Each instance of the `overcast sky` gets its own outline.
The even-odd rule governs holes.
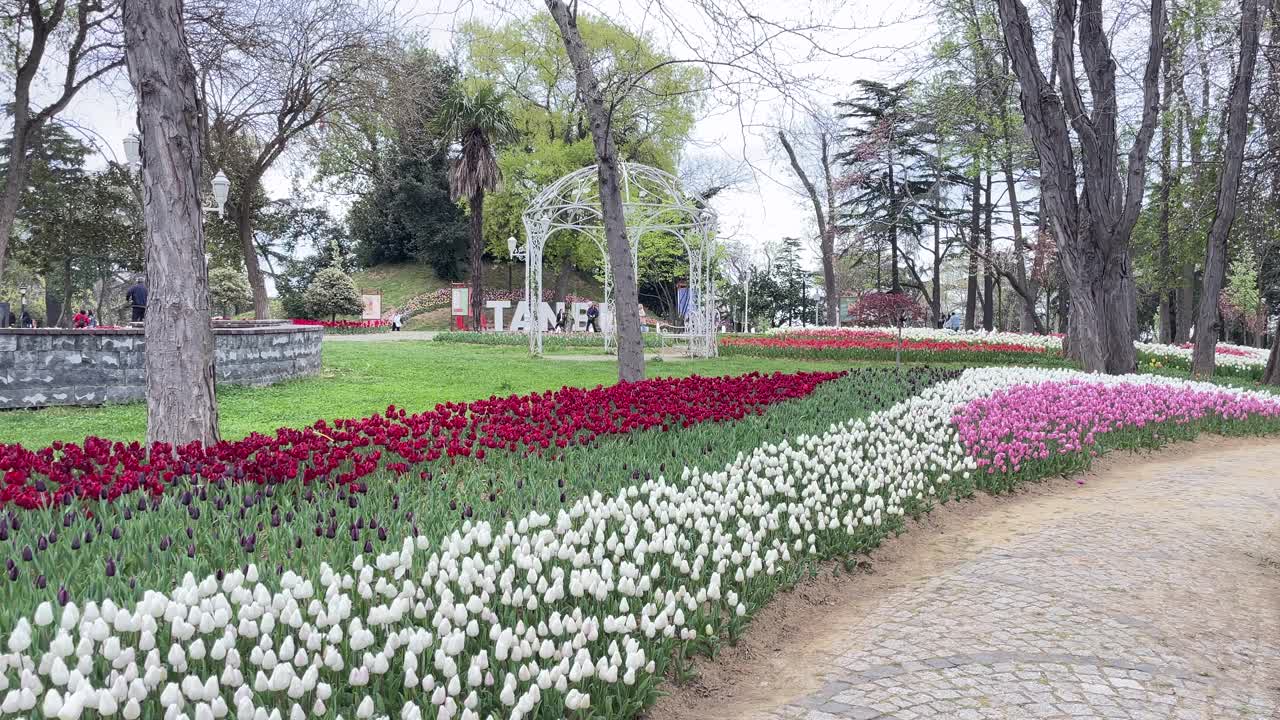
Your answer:
[[[724,236],[757,247],[789,235],[810,239],[814,232],[811,208],[793,189],[797,184],[785,159],[770,151],[768,143],[778,123],[794,121],[801,113],[796,103],[806,99],[815,106],[828,107],[858,78],[889,79],[902,72],[911,57],[927,52],[933,30],[927,20],[913,19],[921,5],[916,1],[887,3],[874,0],[777,0],[755,3],[770,20],[808,22],[815,20],[841,28],[770,45],[770,52],[785,62],[793,60],[792,73],[812,80],[782,92],[748,83],[735,90],[714,89],[686,150],[691,156],[720,157],[728,165],[740,165],[744,179],[740,187],[715,198]],[[689,48],[690,38],[705,39],[705,16],[692,0],[583,0],[583,10],[608,16],[632,29],[648,32],[678,58],[717,56],[725,48]],[[398,8],[406,25],[421,30],[433,48],[448,54],[456,45],[453,29],[470,18],[493,22],[546,9],[534,0],[400,0]],[[107,158],[123,161],[122,141],[135,127],[133,98],[123,74],[112,87],[92,89],[80,95],[63,116],[99,150],[99,164]],[[305,157],[295,153],[288,163],[281,164],[264,180],[268,194],[275,199],[306,192]],[[809,40],[816,40],[824,47],[817,52]]]

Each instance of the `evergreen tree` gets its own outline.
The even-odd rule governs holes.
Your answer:
[[[416,260],[428,263],[440,278],[458,279],[466,265],[469,239],[465,214],[450,198],[447,160],[443,152],[428,153],[416,148],[409,148],[394,160],[388,172],[373,179],[370,190],[354,203],[348,215],[348,225],[360,263],[367,266]]]
[[[122,270],[135,270],[141,268],[142,224],[132,185],[137,180],[124,169],[114,165],[99,173],[86,173],[84,165],[90,149],[58,123],[51,123],[42,130],[36,142],[29,146],[29,176],[16,219],[12,250],[13,257],[24,266],[43,276],[46,290],[46,322],[70,325],[72,306],[80,292]],[[0,175],[7,169],[0,164]]]
[[[909,84],[889,85],[875,81],[859,80],[855,84],[860,90],[853,99],[837,103],[841,119],[852,124],[840,137],[843,148],[836,156],[848,172],[847,181],[857,189],[845,204],[845,224],[858,229],[880,247],[887,245],[890,251],[891,292],[900,292],[902,287],[899,270],[903,236],[918,237],[928,222],[933,187],[936,177],[929,126],[910,112]]]
[[[792,324],[805,321],[808,316],[805,299],[809,272],[805,271],[801,263],[802,246],[799,238],[787,237],[782,240],[778,257],[775,262],[773,276],[775,283],[765,291],[771,291],[777,324]]]

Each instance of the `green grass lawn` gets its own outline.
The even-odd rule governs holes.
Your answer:
[[[360,417],[380,412],[392,403],[415,412],[429,409],[437,403],[552,389],[565,385],[592,386],[616,381],[616,364],[602,358],[601,362],[528,358],[525,348],[480,346],[408,341],[404,342],[325,343],[322,376],[264,388],[220,387],[219,408],[223,438],[234,439],[256,432],[268,433],[281,426],[306,426],[320,419]],[[145,407],[144,403],[93,408],[59,408],[0,412],[0,442],[40,448],[58,440],[78,442],[88,435],[128,441],[145,437]],[[649,376],[737,374],[752,371],[842,369],[851,366],[849,362],[802,362],[784,359],[736,357],[709,360],[647,363]]]

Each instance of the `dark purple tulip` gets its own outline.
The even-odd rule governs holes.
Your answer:
[[[21,524],[20,520],[17,516],[13,516],[11,520],[11,528],[15,531],[21,530]]]
[[[356,527],[352,526],[349,529],[349,533],[350,537],[353,542],[359,540],[359,532]]]
[[[79,550],[81,546],[81,539],[78,535],[72,538],[70,546],[72,550]]]
[[[184,491],[180,497],[180,501],[183,506],[188,506],[192,503],[193,497],[190,491]]]
[[[7,526],[0,526],[0,542],[7,541],[9,538],[9,534]]]
[[[66,606],[70,601],[70,595],[64,586],[61,585],[57,593],[57,601],[60,606]]]
[[[47,540],[44,536],[40,536],[37,541],[36,547],[37,551],[42,552],[46,550],[48,546]]]
[[[335,524],[330,524],[326,530],[325,534],[326,538],[331,539],[336,538],[336,533],[337,529]]]
[[[565,481],[563,477],[557,480],[557,484],[559,488],[564,488],[565,486]],[[633,473],[633,480],[635,476]]]
[[[48,541],[50,545],[55,544],[58,539],[58,535],[56,530],[51,530],[48,535]]]
[[[566,502],[566,494],[562,492],[559,497],[559,499],[562,504]]]
[[[162,551],[167,551],[172,544],[172,540],[170,536],[166,536],[162,538],[159,544],[159,549]]]
[[[122,536],[122,531],[121,527],[117,526],[112,529],[111,538],[116,541],[120,540]]]
[[[188,513],[191,520],[200,520],[201,512],[199,507],[194,505],[188,508]]]
[[[414,525],[413,524],[412,531],[412,532],[415,537],[419,535],[420,534],[418,526]]]
[[[194,558],[196,554],[196,547],[194,543],[188,545],[187,550],[187,554],[189,558]]]
[[[47,585],[47,580],[45,575],[41,574],[36,579],[35,584],[36,588],[41,590],[46,589]]]
[[[116,576],[116,565],[113,559],[109,558],[106,561],[105,571],[106,577],[110,578]]]
[[[358,517],[355,523],[354,527],[358,529],[363,529],[364,525],[364,521],[363,517]]]
[[[358,507],[358,500],[355,495],[351,495],[348,499],[348,508],[354,509]]]
[[[63,523],[64,527],[70,527],[74,522],[76,518],[76,513],[73,511],[68,513],[64,516]]]
[[[303,542],[301,537],[296,537],[294,547],[299,550],[302,549]]]
[[[215,571],[215,577],[218,582],[222,582],[225,577],[225,571],[220,568]]]
[[[363,552],[367,554],[373,553],[373,546],[371,541],[366,540],[364,546]]]
[[[286,523],[292,523],[296,517],[292,511],[287,511],[284,517]]]
[[[86,529],[84,536],[84,543],[88,544],[92,543],[94,539],[94,535],[92,530]]]
[[[473,510],[471,505],[467,505],[464,512],[464,517],[469,518],[473,517]]]
[[[456,499],[451,499],[450,502],[450,510],[452,511],[456,511],[457,509],[457,504]]]
[[[387,539],[387,532],[385,528],[378,528],[378,540],[385,542]]]
[[[21,555],[23,560],[27,562],[31,562],[34,558],[34,554],[32,549],[30,545],[26,545],[23,549]]]
[[[324,533],[324,529],[321,525],[317,524],[314,529],[314,533],[316,537],[322,537]]]
[[[10,581],[16,581],[18,577],[18,568],[15,566],[10,568],[8,573]]]
[[[136,577],[130,577],[128,584],[130,589],[132,590],[136,589]]]
[[[411,511],[407,512],[405,517],[409,522],[413,522],[415,517],[415,512],[411,510]]]

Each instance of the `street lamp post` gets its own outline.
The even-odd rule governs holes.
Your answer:
[[[220,219],[224,217],[225,205],[228,198],[231,183],[223,171],[219,170],[211,181],[212,199],[212,205],[203,200],[201,208],[204,213],[216,213]],[[134,171],[140,171],[141,163],[141,138],[135,133],[130,133],[123,142],[124,150],[127,162]]]

